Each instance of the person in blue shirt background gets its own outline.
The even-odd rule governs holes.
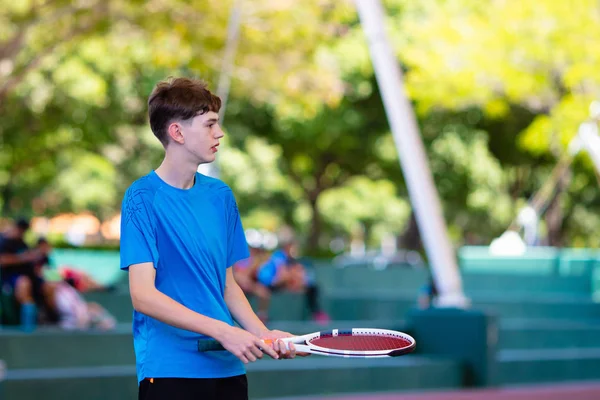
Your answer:
[[[262,244],[252,240],[248,236],[248,232],[246,232],[250,254],[250,257],[239,261],[233,265],[233,270],[234,276],[239,286],[248,297],[255,296],[258,300],[257,316],[265,323],[268,319],[268,311],[271,293],[267,287],[258,282],[257,278],[257,274],[260,267],[270,256]],[[252,234],[252,229],[249,233]]]
[[[148,100],[150,127],[165,149],[165,158],[158,168],[133,183],[125,194],[122,205],[121,236],[121,268],[129,272],[130,292],[134,309],[133,330],[140,398],[145,400],[160,399],[248,399],[248,391],[244,364],[258,360],[265,353],[274,358],[293,358],[296,354],[292,344],[289,349],[278,339],[272,347],[264,345],[261,339],[276,339],[293,336],[286,332],[268,330],[256,315],[233,277],[231,265],[249,256],[244,232],[233,193],[224,182],[196,172],[200,164],[214,161],[223,134],[217,116],[222,102],[206,88],[206,84],[198,80],[185,78],[171,78],[156,85]],[[202,337],[211,337],[220,342],[227,351],[198,352],[196,342]],[[234,319],[241,327],[234,326]]]
[[[284,230],[279,239],[279,249],[272,253],[271,257],[259,268],[257,275],[257,279],[259,283],[268,288],[272,292],[282,290],[305,293],[308,308],[312,316],[315,321],[323,324],[328,323],[330,319],[328,315],[320,308],[318,298],[319,296],[318,287],[314,279],[307,272],[306,267],[298,260],[298,242],[292,233]],[[267,308],[259,311],[262,316],[267,312]]]

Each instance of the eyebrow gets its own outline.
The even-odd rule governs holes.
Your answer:
[[[212,118],[207,120],[206,119],[205,124],[215,123],[218,122],[218,118]]]

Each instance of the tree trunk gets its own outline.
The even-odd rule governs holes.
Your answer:
[[[3,204],[2,202],[2,217],[6,217],[10,215],[10,205],[12,198],[12,187],[10,179],[6,184],[1,191]]]
[[[558,182],[553,196],[547,208],[545,215],[545,219],[547,227],[547,244],[556,247],[561,247],[563,243],[562,242],[563,226],[564,214],[561,208],[560,196],[562,191],[564,191],[569,181],[569,176],[564,176]]]
[[[414,250],[418,251],[422,250],[422,243],[420,235],[419,229],[414,211],[412,211],[405,230],[399,237],[398,240],[398,247],[401,249]]]
[[[321,235],[322,225],[322,218],[317,208],[318,192],[309,197],[309,202],[311,207],[312,213],[312,217],[306,249],[308,254],[316,254],[319,248],[319,240]]]

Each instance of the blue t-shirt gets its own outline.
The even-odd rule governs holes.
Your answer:
[[[125,194],[122,206],[121,235],[121,269],[126,270],[133,264],[152,262],[156,270],[155,286],[158,290],[190,309],[204,315],[233,325],[232,317],[224,301],[226,270],[236,262],[249,256],[247,244],[233,193],[227,185],[219,180],[196,173],[194,186],[189,189],[180,189],[166,184],[154,171],[132,184]],[[197,351],[197,340],[203,336],[196,333],[171,326],[134,310],[133,321],[133,331],[138,379],[166,377],[183,378],[218,378],[245,374],[244,364],[227,350],[202,353]]]

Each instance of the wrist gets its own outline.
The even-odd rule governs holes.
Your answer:
[[[263,325],[257,327],[251,331],[252,334],[260,338],[262,338],[266,336],[268,336],[271,330],[265,326]]]
[[[208,333],[208,337],[209,336],[220,342],[221,342],[228,333],[233,327],[223,322],[219,321],[214,327],[213,331]]]

